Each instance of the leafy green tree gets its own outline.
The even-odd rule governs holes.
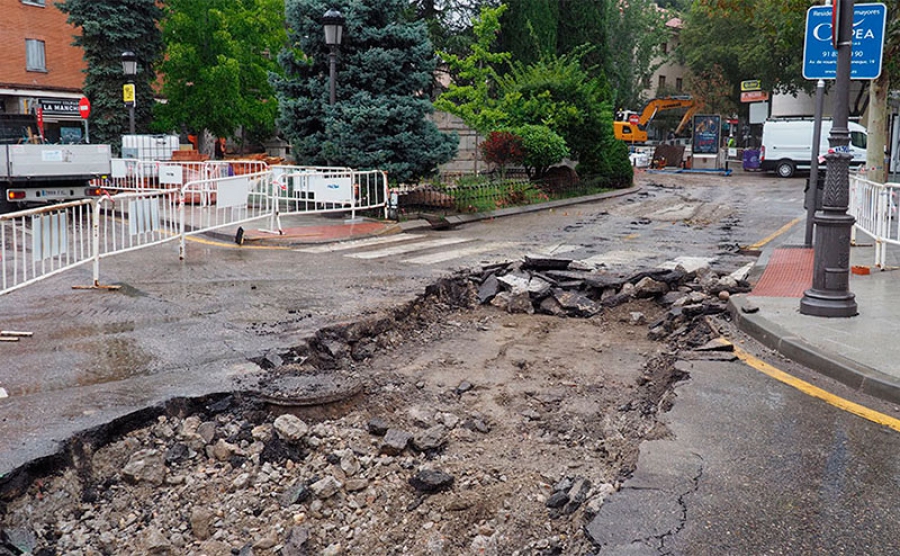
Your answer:
[[[500,18],[506,9],[505,5],[498,8],[484,8],[474,22],[473,27],[475,37],[467,56],[462,56],[446,52],[438,53],[450,69],[454,78],[449,87],[435,102],[435,108],[458,116],[468,125],[479,132],[485,134],[502,126],[506,120],[506,115],[498,108],[496,97],[497,68],[508,62],[511,57],[509,53],[494,51],[496,39],[500,31]]]
[[[643,85],[669,54],[663,52],[662,47],[671,36],[671,30],[666,27],[666,22],[672,15],[657,9],[655,3],[650,0],[630,0],[626,2],[607,2],[606,23],[607,49],[602,66],[616,97],[615,102],[618,107],[636,109],[644,104],[647,99],[642,98]]]
[[[784,93],[811,92],[816,83],[802,78],[802,54],[806,11],[809,7],[808,0],[759,0],[751,3],[738,0],[696,0],[686,16],[680,38],[682,55],[687,66],[696,76],[695,82],[699,82],[705,76],[718,75],[731,85],[730,95],[735,101],[739,96],[739,87],[742,80],[759,79],[764,90]]]
[[[376,168],[388,171],[392,179],[401,182],[414,180],[435,170],[438,165],[448,161],[455,155],[458,137],[441,133],[427,117],[433,110],[431,102],[423,93],[431,83],[436,61],[424,24],[404,21],[403,14],[408,5],[407,0],[343,0],[334,4],[346,19],[339,59],[335,105],[329,105],[329,76],[328,53],[319,19],[323,14],[323,3],[318,0],[298,0],[288,4],[287,16],[291,48],[283,51],[279,58],[286,75],[275,80],[280,106],[279,126],[291,141],[297,161],[302,164],[340,164],[362,169]]]
[[[427,26],[430,38],[435,49],[458,54],[464,52],[475,38],[472,32],[472,22],[479,13],[482,7],[488,6],[499,5],[499,0],[411,0],[409,8],[409,19],[416,21],[423,21]]]
[[[159,69],[164,76],[161,92],[167,101],[158,105],[156,129],[163,131],[178,129],[183,125],[196,134],[206,130],[215,136],[230,136],[240,126],[262,134],[273,132],[277,109],[273,89],[269,82],[269,73],[279,69],[273,55],[284,46],[286,39],[283,23],[281,0],[165,0],[165,15],[161,27],[167,47],[166,56]]]
[[[565,140],[547,126],[528,124],[511,129],[512,133],[520,137],[523,151],[522,162],[530,179],[540,179],[546,172],[549,167],[562,161],[569,153]]]
[[[562,137],[579,163],[579,171],[586,174],[597,174],[617,186],[630,185],[633,175],[624,144],[615,140],[612,128],[612,93],[603,78],[592,78],[583,67],[580,56],[590,47],[584,47],[568,56],[551,56],[529,66],[515,61],[506,75],[498,75],[491,62],[503,61],[505,53],[492,52],[490,39],[499,25],[495,9],[482,11],[482,18],[476,23],[479,49],[466,58],[450,57],[451,67],[471,72],[472,85],[452,87],[435,102],[437,107],[458,116],[481,133],[527,125],[545,125]]]
[[[155,0],[64,0],[56,5],[66,15],[68,23],[82,29],[81,35],[74,38],[74,45],[82,48],[87,66],[83,92],[91,102],[90,130],[92,142],[118,145],[122,134],[128,133],[128,112],[123,105],[122,88],[126,81],[122,71],[121,54],[126,51],[135,52],[140,69],[135,77],[136,92],[135,127],[138,133],[146,131],[151,119],[154,100],[152,83],[156,80],[156,66],[162,56],[163,44],[158,25],[162,13]]]

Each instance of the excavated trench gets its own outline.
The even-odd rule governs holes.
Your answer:
[[[593,554],[597,549],[584,526],[633,471],[641,441],[670,434],[657,417],[675,402],[675,383],[688,378],[673,365],[678,357],[704,357],[712,334],[706,319],[724,312],[728,294],[746,290],[746,283],[710,271],[652,270],[625,275],[573,268],[570,260],[530,259],[460,274],[434,283],[416,300],[379,317],[329,326],[292,349],[257,360],[260,370],[215,394],[145,409],[70,439],[59,454],[20,468],[0,483],[0,555],[32,554]]]

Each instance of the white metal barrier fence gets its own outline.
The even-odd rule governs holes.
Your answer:
[[[216,179],[239,175],[262,172],[268,170],[268,165],[263,161],[246,160],[193,162],[173,161],[150,161],[131,159],[112,159],[112,174],[102,183],[94,184],[115,191],[132,190],[178,188],[189,182],[200,180]]]
[[[100,260],[112,255],[180,239],[179,256],[184,259],[186,237],[226,227],[268,218],[270,228],[282,232],[280,216],[342,211],[355,216],[358,210],[387,209],[388,186],[386,173],[379,171],[356,172],[349,169],[281,167],[253,172],[244,172],[261,166],[249,166],[236,172],[219,163],[199,169],[203,171],[224,172],[224,176],[195,179],[183,185],[134,181],[109,188],[106,196],[0,215],[0,295],[88,262],[93,261],[93,287],[99,287]]]
[[[900,245],[900,229],[898,229],[898,201],[900,193],[900,183],[889,183],[881,184],[867,179],[861,174],[851,174],[850,181],[849,213],[857,219],[851,233],[851,242],[855,244],[857,231],[862,232],[874,240],[875,252],[874,266],[884,269],[887,265],[886,249],[888,245]]]

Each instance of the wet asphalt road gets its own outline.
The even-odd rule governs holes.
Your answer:
[[[603,545],[600,555],[814,555],[893,555],[900,551],[900,523],[895,512],[900,495],[900,434],[847,413],[774,380],[741,363],[681,362],[691,379],[677,388],[676,406],[664,418],[674,438],[644,443],[635,477],[605,505],[587,529]]]
[[[404,255],[360,260],[345,253],[304,253],[290,247],[260,249],[199,242],[189,243],[187,260],[179,261],[174,243],[103,260],[101,282],[124,286],[119,292],[73,290],[70,286],[91,283],[89,268],[73,270],[0,298],[1,328],[35,331],[33,339],[1,346],[0,384],[11,395],[0,403],[0,475],[55,450],[71,434],[166,399],[228,390],[232,379],[257,369],[252,359],[286,351],[324,325],[374,314],[414,298],[433,280],[456,269],[519,258],[530,252],[559,252],[576,258],[605,257],[609,268],[650,267],[682,255],[710,258],[714,267],[729,271],[754,261],[736,249],[759,241],[803,214],[801,179],[783,180],[739,174],[730,178],[657,175],[638,194],[620,199],[473,223],[446,231],[416,231],[427,238],[457,237],[493,246],[488,250],[431,264],[404,263]],[[895,554],[900,527],[890,510],[900,505],[896,457],[899,435],[802,395],[739,363],[693,363],[690,380],[679,387],[675,409],[664,417],[675,438],[645,443],[636,475],[589,526],[589,532],[605,546],[600,554]]]

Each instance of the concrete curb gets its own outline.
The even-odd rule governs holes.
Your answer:
[[[642,190],[642,186],[635,186],[625,189],[619,189],[603,193],[571,198],[524,206],[514,207],[479,213],[454,215],[446,218],[446,223],[451,226],[508,216],[537,212],[562,207],[600,201],[636,193]],[[425,220],[419,219],[400,223],[401,229],[405,231],[432,227],[430,223]]]
[[[875,369],[826,350],[813,346],[801,337],[791,333],[784,328],[772,322],[759,313],[749,313],[745,310],[752,304],[744,295],[736,295],[729,299],[728,308],[737,327],[759,342],[792,360],[861,392],[894,403],[900,403],[900,381]]]

